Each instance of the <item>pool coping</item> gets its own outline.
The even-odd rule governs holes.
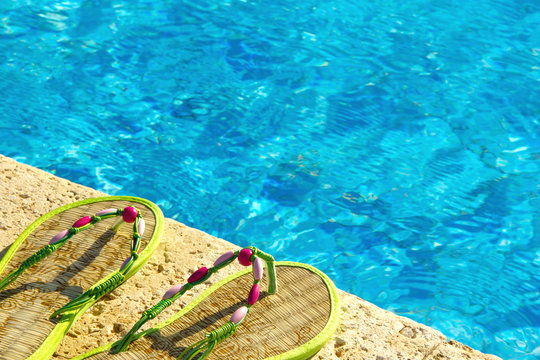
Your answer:
[[[225,251],[239,249],[236,245],[180,223],[167,217],[162,242],[147,265],[128,282],[103,299],[83,315],[70,331],[53,356],[54,360],[64,360],[116,339],[126,332],[133,319],[148,306],[156,302],[171,285],[185,281],[191,272],[201,266],[211,264],[215,258]],[[420,360],[501,359],[496,356],[482,353],[447,337],[438,331],[407,318],[389,312],[346,292],[339,290],[341,306],[341,321],[336,332],[325,346],[311,359],[359,359],[386,360],[403,359]],[[40,216],[60,206],[76,201],[106,194],[0,155],[0,258],[7,248],[28,225]],[[204,285],[178,303],[182,307],[204,290]],[[209,285],[240,269],[231,267],[216,279],[208,280]],[[171,306],[158,320],[163,320],[180,308]]]

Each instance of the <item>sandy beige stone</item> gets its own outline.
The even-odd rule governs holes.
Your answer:
[[[155,254],[144,268],[119,288],[104,297],[76,322],[55,353],[53,359],[63,360],[119,338],[127,332],[134,321],[146,308],[159,300],[164,292],[174,284],[185,283],[190,273],[201,266],[211,264],[221,253],[239,247],[170,219],[166,219],[164,237]],[[341,305],[341,323],[334,336],[313,359],[370,360],[451,360],[500,359],[495,356],[483,354],[455,341],[449,341],[440,332],[406,318],[395,315],[346,292],[340,291]],[[5,250],[26,227],[38,217],[62,205],[86,198],[105,195],[96,190],[68,181],[0,155],[0,250]],[[200,287],[187,294],[153,321],[146,324],[145,329],[173,314],[198,295],[206,287]],[[221,278],[239,270],[234,266],[223,269]],[[210,279],[206,284],[213,284],[217,279]]]

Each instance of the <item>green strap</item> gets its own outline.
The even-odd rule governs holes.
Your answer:
[[[237,325],[233,322],[228,322],[216,330],[206,334],[204,339],[188,347],[179,355],[178,360],[190,360],[194,359],[197,355],[201,354],[202,355],[196,359],[199,360],[203,360],[207,358],[218,343],[229,337],[234,334],[237,329]]]
[[[236,251],[230,258],[219,264],[209,269],[206,275],[200,279],[194,282],[185,284],[180,291],[171,298],[162,300],[152,307],[146,310],[141,317],[128,333],[120,341],[113,350],[114,354],[127,350],[130,344],[134,339],[137,332],[147,321],[154,318],[191,288],[205,281],[214,273],[230,264],[237,258],[240,251]],[[186,360],[190,360],[199,353],[203,352],[202,356],[199,360],[205,359],[210,353],[216,344],[236,331],[237,325],[230,322],[214,332],[207,334],[207,338],[202,340],[185,350],[178,359]],[[277,283],[275,269],[275,262],[272,256],[254,247],[250,246],[245,248],[252,250],[251,262],[258,256],[266,262],[268,271],[269,281],[268,294],[274,294],[277,290]],[[232,332],[224,332],[228,335],[224,337],[220,337],[224,327]],[[232,326],[227,324],[234,324],[234,330],[229,329]],[[248,313],[251,305],[248,305]],[[260,282],[256,279],[254,283]]]
[[[153,306],[145,311],[137,322],[118,344],[113,351],[115,353],[126,351],[137,331],[148,321],[155,318],[160,313],[194,286],[206,281],[213,273],[224,266],[218,266],[209,269],[207,274],[202,278],[192,283],[186,283],[179,292],[169,299],[163,299]],[[227,261],[227,264],[231,263],[237,256],[236,252],[231,261]]]
[[[118,209],[115,213],[112,213],[101,216],[92,216],[91,221],[87,224],[78,228],[70,228],[65,236],[57,241],[53,244],[48,244],[22,262],[18,269],[14,271],[0,281],[0,291],[17,279],[22,273],[42,260],[51,254],[66,243],[68,240],[76,234],[89,228],[96,223],[102,220],[122,214],[122,209]]]
[[[10,273],[10,274],[0,281],[0,291],[17,279],[22,273],[42,260],[51,254],[63,245],[74,235],[81,231],[86,229],[92,225],[92,221],[96,222],[100,220],[99,217],[97,221],[93,219],[90,223],[80,228],[70,228],[65,236],[53,244],[48,244],[33,254],[22,262],[19,268]]]
[[[141,237],[137,230],[142,217],[137,209],[137,216],[133,226],[133,235],[131,243],[131,254],[130,259],[126,265],[104,282],[90,289],[73,300],[52,314],[50,318],[53,318],[68,311],[82,306],[89,301],[99,298],[115,288],[125,280],[125,276],[138,258],[141,242]],[[98,222],[102,220],[122,215],[124,209],[116,209],[118,210],[99,216],[92,216],[89,223],[80,227],[71,227],[68,231],[66,235],[52,244],[48,244],[22,262],[18,269],[13,271],[0,281],[0,291],[12,283],[23,273],[28,269],[47,257],[66,243],[74,235],[91,227]],[[112,230],[116,231],[122,222],[121,220]]]
[[[128,262],[120,271],[124,276],[130,270],[138,258],[138,256],[140,249],[141,241],[141,237],[138,231],[138,227],[142,217],[139,211],[137,217],[133,225],[133,234],[131,244],[131,252],[130,257]]]
[[[82,306],[91,300],[98,299],[107,293],[113,290],[125,280],[125,276],[121,273],[115,273],[113,276],[95,287],[90,289],[59,309],[54,312],[50,317],[50,319],[54,318],[66,312]]]
[[[259,257],[265,261],[267,266],[268,274],[269,278],[268,291],[269,294],[275,294],[277,291],[277,282],[275,268],[275,262],[274,257],[264,252],[259,249],[252,246],[248,246],[247,248],[253,251],[252,260],[253,261],[255,257]]]
[[[135,221],[133,224],[133,234],[131,244],[131,254],[128,263],[122,267],[119,271],[115,273],[108,279],[104,282],[88,290],[53,313],[50,317],[50,319],[54,318],[71,310],[82,307],[89,302],[99,299],[99,298],[118,287],[125,279],[125,275],[131,268],[138,258],[138,253],[140,248],[141,240],[140,242],[141,237],[138,232],[138,228],[140,221],[142,218],[140,213],[137,209],[137,216]],[[122,210],[118,208],[117,213],[122,214]]]
[[[120,342],[115,349],[115,353],[127,350],[127,348],[132,340],[136,332],[149,320],[153,319],[166,308],[172,304],[175,298],[161,299],[157,304],[143,312],[142,316],[126,335],[122,338]],[[179,292],[178,298],[187,291],[186,286]]]
[[[48,256],[56,250],[56,246],[49,244],[44,247],[25,260],[23,262],[18,269],[12,272],[1,281],[0,282],[0,291],[17,279],[22,273],[35,264],[43,259]]]

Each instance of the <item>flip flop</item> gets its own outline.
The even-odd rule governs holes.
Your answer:
[[[144,312],[141,318],[123,339],[88,352],[72,360],[88,359],[95,360],[155,360],[159,359],[204,360],[228,359],[243,360],[302,360],[313,356],[329,339],[336,329],[339,321],[339,298],[334,284],[325,274],[310,265],[294,262],[275,262],[271,256],[253,247],[247,247],[241,251],[224,253],[210,269],[203,267],[192,274],[184,286],[176,285],[166,292],[162,300]],[[253,270],[245,269],[213,285],[171,318],[144,332],[135,333],[147,321],[153,318],[192,287],[205,281],[215,272],[237,259],[244,267],[252,264]],[[265,260],[268,276],[262,277],[263,267],[261,259]],[[269,290],[260,292],[260,286]],[[279,291],[277,291],[277,279],[279,279]]]
[[[0,261],[0,360],[40,360],[49,359],[73,323],[102,296],[111,291],[137,272],[148,260],[157,247],[163,230],[163,214],[155,204],[141,198],[122,196],[113,196],[84,200],[58,208],[40,217],[25,230],[8,249]],[[115,225],[115,218],[120,219]],[[125,222],[130,224],[121,226]]]

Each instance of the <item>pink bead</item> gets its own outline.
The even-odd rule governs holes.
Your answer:
[[[171,298],[183,289],[183,285],[179,284],[172,287],[164,294],[162,299],[167,299]]]
[[[252,305],[255,304],[258,299],[260,291],[260,287],[259,284],[254,284],[248,296],[248,301],[247,299],[248,304]]]
[[[188,283],[192,283],[197,281],[204,277],[208,272],[208,268],[206,267],[202,267],[193,273],[188,279]]]
[[[263,263],[261,259],[260,258],[256,258],[253,264],[253,275],[255,280],[261,280],[263,276]]]
[[[252,264],[251,259],[250,259],[253,253],[254,252],[250,249],[244,248],[246,249],[241,250],[238,256],[238,260],[241,265],[245,266],[249,266]]]
[[[121,266],[120,270],[123,270],[124,268],[128,263],[131,259],[131,256],[129,257],[125,260]]]
[[[123,210],[122,217],[123,215],[123,220],[127,223],[131,223],[135,222],[137,215],[137,210],[133,207],[127,207]]]
[[[141,237],[143,236],[145,229],[145,222],[143,218],[140,218],[140,220],[138,226],[138,232]]]
[[[117,209],[113,209],[112,208],[108,209],[105,209],[100,211],[95,214],[97,216],[102,216],[106,214],[116,213]]]
[[[214,267],[218,265],[231,258],[234,254],[234,252],[233,251],[229,251],[223,254],[215,261],[213,265]]]
[[[62,231],[56,235],[50,240],[49,244],[53,244],[65,237],[68,233],[68,230],[64,230]]]
[[[78,228],[86,225],[90,223],[91,221],[91,216],[86,216],[82,218],[81,218],[75,222],[72,226],[74,228]]]
[[[244,319],[247,314],[248,310],[249,309],[245,306],[241,306],[243,307],[238,308],[233,314],[230,319],[230,321],[236,324],[237,324]]]

